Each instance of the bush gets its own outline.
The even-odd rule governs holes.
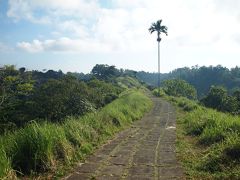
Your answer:
[[[196,99],[197,95],[197,92],[195,88],[191,85],[185,81],[180,79],[173,79],[169,80],[165,80],[163,83],[163,88],[166,94],[171,96],[180,97],[186,97],[190,99]]]
[[[200,101],[207,107],[208,107],[219,110],[220,111],[226,112],[230,112],[234,113],[237,112],[238,104],[237,98],[233,96],[229,96],[227,93],[227,91],[225,88],[217,86],[211,86],[211,87],[206,97],[205,97]]]
[[[107,94],[104,98],[104,104],[109,104],[110,103],[114,100],[118,98],[118,95],[114,94]]]
[[[155,89],[153,90],[153,94],[158,97],[164,97],[166,95],[163,89],[161,88],[159,89]]]
[[[32,114],[33,118],[44,118],[53,121],[61,121],[67,116],[71,115],[75,116],[83,115],[94,110],[93,105],[89,102],[88,97],[89,93],[88,92],[88,88],[85,83],[79,81],[74,78],[70,77],[66,77],[60,80],[55,80],[53,79],[48,81],[39,87],[34,93],[32,107],[28,108],[32,110]]]
[[[109,79],[109,83],[99,80],[95,78],[89,79],[85,82],[82,81],[73,76],[63,74],[61,71],[57,72],[50,70],[45,73],[34,71],[27,71],[23,68],[16,70],[14,66],[5,66],[0,69],[0,97],[3,101],[0,107],[0,134],[6,133],[9,131],[13,131],[21,127],[24,127],[26,124],[34,119],[46,119],[52,122],[61,122],[68,116],[81,116],[89,112],[93,112],[97,109],[102,107],[116,99],[123,90],[123,88],[121,88],[113,82]],[[111,69],[114,67],[108,67]]]

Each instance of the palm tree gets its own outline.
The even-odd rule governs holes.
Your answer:
[[[159,96],[160,94],[160,46],[161,36],[160,38],[161,33],[166,33],[164,34],[168,35],[167,33],[167,29],[169,29],[165,26],[163,26],[161,25],[162,21],[163,20],[159,20],[155,23],[152,23],[151,27],[148,29],[151,34],[156,31],[157,33],[158,49],[158,80]]]

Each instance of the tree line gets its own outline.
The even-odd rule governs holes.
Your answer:
[[[68,116],[81,116],[89,112],[93,112],[109,103],[118,97],[119,94],[123,91],[123,87],[119,85],[117,78],[128,76],[139,79],[143,82],[154,85],[157,85],[157,73],[138,72],[131,70],[116,69],[116,67],[102,64],[97,64],[89,74],[57,71],[51,70],[44,72],[34,70],[30,72],[24,68],[17,69],[13,66],[6,66],[0,67],[0,134],[4,133],[10,130],[14,130],[34,120],[38,122],[48,121],[61,123]],[[199,99],[201,103],[208,107],[211,107],[221,111],[239,114],[240,104],[240,91],[238,88],[240,84],[240,68],[237,67],[230,70],[221,66],[211,67],[200,67],[196,66],[191,68],[183,68],[177,69],[167,74],[160,75],[163,89],[166,94],[174,96],[183,96],[192,99]]]
[[[161,82],[162,82],[167,79],[182,79],[184,80],[195,87],[197,91],[199,99],[205,96],[208,92],[212,85],[217,86],[221,86],[225,88],[231,93],[237,89],[240,88],[240,67],[237,66],[234,68],[229,69],[220,65],[217,66],[210,66],[208,67],[204,66],[198,67],[200,66],[194,66],[190,68],[187,67],[181,68],[176,69],[169,73],[161,74]],[[136,74],[139,80],[143,81],[148,84],[153,86],[157,86],[157,73],[151,73],[147,72],[141,71]]]
[[[14,130],[34,120],[38,122],[44,121],[61,122],[68,116],[81,116],[89,112],[93,112],[109,103],[118,97],[118,96],[124,89],[117,84],[116,77],[123,76],[135,76],[135,71],[125,70],[115,68],[115,66],[101,65],[96,65],[92,70],[90,74],[74,73],[69,72],[65,74],[61,71],[48,70],[47,72],[35,71],[37,70],[28,71],[24,68],[15,69],[17,68],[13,65],[0,67],[0,134],[10,130]]]
[[[230,113],[235,115],[239,115],[240,113],[240,89],[236,89],[232,92],[231,93],[225,88],[221,86],[216,86],[212,85],[206,95],[199,99],[199,103],[204,106],[215,109],[219,111]],[[155,90],[154,93],[157,95],[162,96],[165,94],[172,96],[179,97],[185,97],[189,99],[196,100],[197,100],[197,90],[190,84],[184,80],[180,79],[171,79],[169,80],[164,80],[162,84],[162,89],[161,87],[160,91]]]

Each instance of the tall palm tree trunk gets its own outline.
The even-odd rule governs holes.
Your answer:
[[[163,26],[161,25],[162,21],[163,20],[159,20],[155,23],[152,23],[151,27],[148,29],[151,34],[154,32],[157,32],[157,36],[158,48],[158,93],[160,97],[160,48],[161,36],[160,38],[161,33],[166,33],[164,34],[168,35],[167,33],[167,29],[169,29],[165,26]]]
[[[158,93],[160,97],[160,41],[158,41]]]

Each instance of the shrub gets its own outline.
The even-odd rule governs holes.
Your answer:
[[[169,80],[165,80],[163,83],[163,88],[166,94],[170,95],[171,96],[180,97],[180,96],[189,98],[190,99],[196,99],[197,95],[197,92],[195,88],[191,85],[185,81],[180,79],[173,79]]]
[[[153,94],[158,97],[162,97],[166,95],[163,89],[161,88],[159,89],[155,89],[153,90]]]
[[[230,112],[234,113],[237,112],[238,104],[237,98],[233,96],[229,96],[227,93],[227,91],[225,88],[217,86],[211,86],[211,87],[207,95],[200,101],[207,107],[208,107],[219,110],[220,111],[226,112]]]
[[[107,94],[104,98],[104,104],[106,104],[110,103],[114,100],[118,98],[118,95],[114,94]]]

